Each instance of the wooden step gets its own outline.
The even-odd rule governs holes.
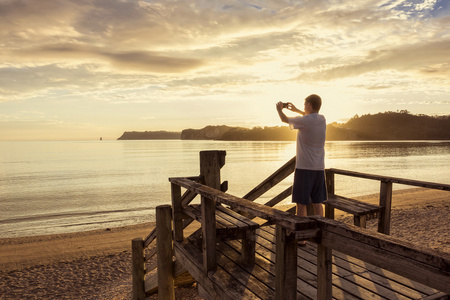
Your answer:
[[[325,205],[325,216],[328,218],[334,219],[334,209],[338,209],[348,213],[353,214],[354,218],[354,224],[359,227],[366,228],[366,221],[377,217],[382,207],[378,205],[374,205],[357,200],[340,196],[333,195],[323,202]]]
[[[223,241],[238,239],[242,239],[242,249],[241,247],[242,261],[246,264],[250,266],[254,265],[255,259],[255,246],[256,230],[261,225],[221,205],[215,207],[216,231],[216,236]],[[183,209],[184,213],[188,215],[199,222],[201,222],[202,217],[200,205],[189,205]]]

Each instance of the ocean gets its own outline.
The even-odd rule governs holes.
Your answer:
[[[230,194],[243,196],[295,155],[295,142],[213,141],[167,140],[129,141],[0,141],[0,238],[66,233],[123,226],[154,221],[156,205],[170,204],[170,188],[169,177],[190,176],[199,176],[199,152],[203,150],[223,150],[227,152],[225,165],[222,169],[222,181],[227,180]],[[450,141],[339,141],[326,143],[326,168],[336,168],[374,174],[441,183],[450,184]],[[379,182],[336,175],[336,193],[349,197],[379,192]],[[263,203],[292,183],[291,175],[273,192],[263,196],[259,202]],[[394,189],[411,188],[407,186],[394,185]]]

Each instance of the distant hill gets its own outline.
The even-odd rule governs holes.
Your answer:
[[[413,115],[406,111],[380,113],[373,115],[356,116],[351,119],[345,124],[338,124],[334,123],[327,126],[327,138],[330,140],[450,140],[450,115],[437,117],[433,117],[425,115]]]
[[[181,132],[181,139],[184,140],[217,140],[222,138],[225,134],[231,130],[238,129],[237,127],[231,127],[223,125],[221,126],[207,126],[202,129],[186,129]]]
[[[433,117],[425,115],[413,115],[406,111],[388,112],[371,115],[355,116],[346,123],[342,124],[334,123],[327,125],[327,134],[326,139],[331,141],[344,140],[450,140],[450,115],[437,117]],[[201,129],[186,129],[181,132],[152,131],[142,132],[125,132],[118,140],[147,139],[171,139],[194,140],[219,140],[238,141],[242,140],[257,141],[292,141],[296,139],[296,130],[290,130],[288,126],[266,127],[255,127],[251,129],[240,127],[223,126],[208,126]]]
[[[181,132],[156,131],[151,131],[139,132],[133,131],[131,132],[124,132],[122,136],[117,139],[120,140],[142,140],[161,139],[180,139],[181,137]]]

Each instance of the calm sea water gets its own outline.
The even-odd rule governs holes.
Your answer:
[[[295,155],[295,142],[227,142],[213,141],[149,140],[145,141],[108,141],[0,142],[0,237],[11,237],[61,233],[113,227],[154,221],[154,207],[170,203],[170,190],[169,177],[186,176],[195,176],[199,174],[199,150],[227,150],[226,163],[222,171],[222,180],[229,180],[229,193],[238,196],[244,195]],[[326,168],[330,167],[375,174],[450,184],[450,142],[326,142]],[[379,182],[336,176],[337,193],[348,196],[353,196],[379,192]],[[260,202],[267,200],[292,183],[292,176],[284,181],[277,189],[263,197]],[[395,185],[397,189],[408,187]]]

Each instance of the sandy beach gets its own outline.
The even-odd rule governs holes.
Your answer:
[[[0,239],[0,299],[131,299],[131,239],[138,237],[145,237],[152,229],[155,223],[147,223],[138,225],[85,232],[44,236]],[[422,189],[410,189],[408,190],[394,191],[391,230],[392,236],[442,252],[450,253],[450,228],[448,224],[450,213],[450,192]],[[195,286],[184,288],[178,288],[176,292],[177,299],[200,299],[197,295]],[[371,203],[378,203],[378,195],[369,195],[358,198]],[[345,222],[353,222],[351,217],[340,214],[336,217]],[[369,221],[368,230],[376,230],[376,221]],[[149,299],[158,299],[156,295]]]

